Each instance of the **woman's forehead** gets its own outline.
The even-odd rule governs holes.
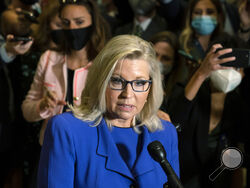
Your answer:
[[[127,59],[123,59],[119,61],[118,61],[115,67],[113,74],[126,75],[135,76],[141,77],[139,76],[146,77],[144,76],[148,77],[149,75],[149,71],[150,69],[149,64],[146,60],[142,59],[131,59],[125,58]]]

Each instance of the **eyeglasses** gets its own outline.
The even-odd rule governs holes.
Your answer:
[[[136,80],[128,81],[124,79],[116,77],[111,77],[109,83],[109,87],[114,90],[124,90],[129,82],[129,84],[130,84],[133,90],[133,91],[138,92],[146,92],[149,88],[152,83],[152,81],[150,80]]]

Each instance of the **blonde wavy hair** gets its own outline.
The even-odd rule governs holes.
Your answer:
[[[163,97],[163,93],[161,77],[159,64],[156,60],[155,52],[151,44],[136,36],[130,35],[120,35],[111,39],[107,44],[101,51],[94,60],[88,74],[85,88],[82,93],[81,100],[81,104],[75,107],[71,107],[74,115],[78,118],[84,121],[93,121],[93,126],[98,126],[102,119],[105,115],[106,111],[106,104],[105,93],[110,79],[118,62],[123,61],[125,59],[140,59],[144,60],[149,63],[150,70],[149,72],[152,83],[148,96],[147,101],[139,114],[137,114],[135,118],[136,122],[141,122],[136,127],[144,125],[152,132],[163,128],[159,118],[157,116],[157,112],[160,107],[162,103]],[[111,124],[108,123],[108,126],[111,127]]]

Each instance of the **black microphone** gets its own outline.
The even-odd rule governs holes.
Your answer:
[[[180,181],[170,164],[166,158],[166,152],[162,144],[158,141],[152,141],[147,147],[148,151],[150,155],[155,161],[159,162],[161,166],[166,174],[168,178],[169,186],[171,188],[183,188],[183,187]]]

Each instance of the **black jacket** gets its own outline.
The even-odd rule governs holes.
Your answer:
[[[184,87],[177,84],[169,101],[169,113],[173,123],[179,123],[183,129],[179,134],[179,146],[181,173],[182,181],[186,182],[195,175],[199,174],[199,175],[210,168],[210,172],[216,169],[217,165],[220,165],[220,160],[219,158],[221,153],[218,153],[219,156],[213,156],[216,161],[212,161],[207,157],[210,155],[208,147],[208,136],[210,116],[211,96],[209,84],[209,81],[205,81],[201,87],[195,98],[191,102],[184,96]],[[244,141],[244,133],[243,128],[249,125],[249,121],[247,119],[248,114],[245,104],[237,90],[235,90],[227,94],[225,101],[222,117],[220,124],[221,128],[220,134],[226,136],[229,146],[233,146],[240,141]],[[217,144],[220,145],[220,139]],[[207,178],[210,174],[206,174]]]

